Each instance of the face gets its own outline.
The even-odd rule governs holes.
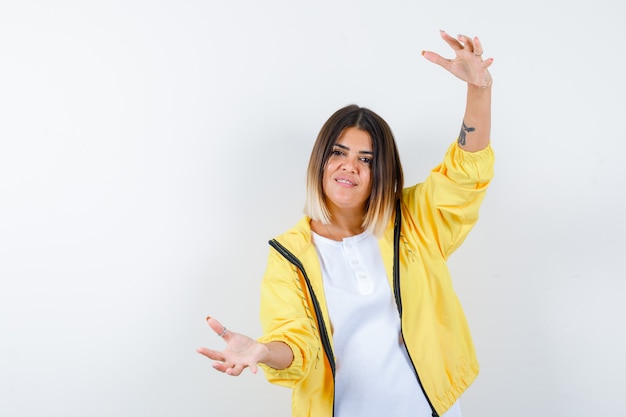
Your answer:
[[[365,204],[371,194],[371,162],[373,157],[371,136],[366,132],[354,127],[346,128],[334,146],[333,151],[326,164],[323,177],[323,190],[326,197],[327,206],[332,214],[337,214],[342,211],[363,213],[365,208]]]

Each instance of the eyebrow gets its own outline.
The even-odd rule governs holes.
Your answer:
[[[341,148],[345,150],[350,150],[350,148],[344,145],[337,143],[335,143],[334,146]],[[364,154],[373,155],[373,152],[371,151],[361,151],[357,152],[360,154]]]

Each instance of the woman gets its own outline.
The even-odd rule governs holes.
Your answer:
[[[456,39],[441,31],[442,38],[455,50],[455,59],[448,60],[433,52],[422,52],[424,58],[443,67],[468,84],[466,109],[459,137],[449,148],[442,164],[435,168],[423,183],[404,189],[402,168],[392,133],[384,119],[367,109],[349,105],[333,114],[322,128],[313,149],[307,173],[306,216],[292,229],[273,241],[262,286],[261,318],[264,334],[258,341],[229,330],[213,317],[207,323],[227,344],[224,351],[202,348],[197,351],[213,360],[215,370],[237,376],[248,366],[254,374],[262,366],[268,381],[293,388],[292,416],[438,416],[455,417],[461,415],[457,400],[478,375],[478,364],[465,316],[454,292],[446,262],[478,219],[478,211],[493,173],[493,154],[490,146],[491,78],[488,69],[494,59],[483,60],[480,40],[459,35]]]

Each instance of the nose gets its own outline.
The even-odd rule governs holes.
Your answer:
[[[349,157],[345,159],[342,165],[342,169],[351,173],[354,173],[355,171],[356,161],[352,158]]]

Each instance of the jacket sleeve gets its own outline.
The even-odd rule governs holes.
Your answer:
[[[461,149],[455,142],[449,147],[441,164],[434,168],[424,182],[404,190],[403,200],[408,210],[407,220],[415,223],[413,226],[420,231],[421,238],[425,240],[429,247],[435,246],[446,259],[460,246],[478,219],[480,206],[484,198],[488,186],[493,176],[494,156],[491,146],[477,152],[468,152]]]
[[[323,358],[315,320],[312,314],[300,274],[296,268],[273,249],[271,249],[268,260],[267,268],[261,284],[261,302],[260,317],[264,334],[258,342],[281,341],[287,344],[293,351],[294,359],[289,367],[279,370],[260,364],[269,382],[289,387],[293,387],[299,383],[307,373],[310,368]]]

